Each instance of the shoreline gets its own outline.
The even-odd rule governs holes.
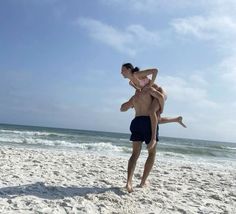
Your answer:
[[[155,165],[149,177],[150,186],[146,188],[138,188],[144,164],[144,157],[138,161],[133,180],[134,192],[129,194],[125,189],[128,158],[89,154],[77,151],[57,151],[41,149],[35,149],[0,147],[0,162],[1,168],[0,175],[1,179],[0,188],[0,211],[3,213],[10,213],[14,212],[21,213],[188,213],[236,213],[236,169],[230,168],[207,167],[200,164],[189,164],[185,162],[166,162],[157,160]]]

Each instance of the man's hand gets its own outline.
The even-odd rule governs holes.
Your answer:
[[[120,110],[121,111],[123,112],[128,110],[129,109],[133,107],[133,101],[132,103],[133,96],[129,101],[122,104]]]

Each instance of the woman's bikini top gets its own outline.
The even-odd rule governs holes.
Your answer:
[[[150,81],[147,77],[143,79],[139,79],[139,84],[142,88],[149,84]]]

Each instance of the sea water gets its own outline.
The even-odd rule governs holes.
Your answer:
[[[37,149],[38,148],[50,150],[50,149],[57,150],[74,150],[102,155],[122,157],[129,157],[132,151],[132,144],[129,140],[130,134],[82,130],[69,129],[53,128],[17,125],[0,124],[0,146],[16,147],[33,148]],[[236,143],[208,141],[203,140],[160,137],[157,148],[157,159],[160,158],[164,161],[184,161],[221,164],[234,167],[236,163]],[[146,146],[143,144],[142,152],[147,154]]]

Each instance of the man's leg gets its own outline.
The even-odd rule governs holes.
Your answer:
[[[128,163],[128,170],[127,183],[126,187],[128,191],[128,192],[132,192],[133,191],[132,184],[132,179],[136,165],[137,160],[139,157],[141,151],[142,145],[142,143],[140,142],[135,141],[134,143],[133,141],[133,151]]]
[[[155,160],[156,152],[156,147],[157,143],[154,147],[151,148],[153,149],[148,150],[148,157],[146,161],[143,174],[142,179],[140,184],[140,188],[141,187],[145,186],[146,182],[146,180],[153,166]]]

